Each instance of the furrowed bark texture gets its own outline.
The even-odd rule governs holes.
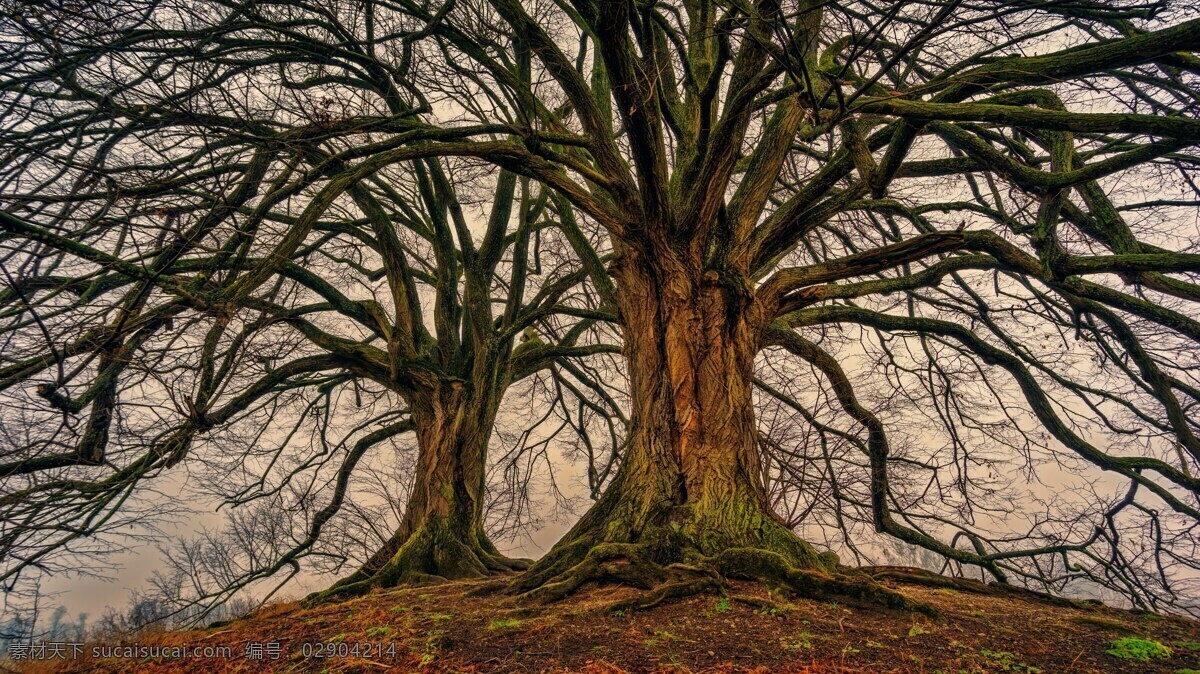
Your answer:
[[[630,438],[623,463],[611,487],[554,549],[517,582],[517,590],[531,590],[561,577],[590,553],[616,557],[630,552],[658,565],[702,560],[735,548],[752,548],[776,553],[793,566],[831,572],[838,563],[831,553],[820,554],[785,526],[771,508],[766,497],[751,395],[753,361],[767,314],[740,275],[723,278],[714,272],[692,274],[630,255],[614,265],[632,398]]]

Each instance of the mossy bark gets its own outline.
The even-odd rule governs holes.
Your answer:
[[[402,523],[389,541],[358,570],[317,597],[321,599],[358,594],[375,588],[448,579],[476,578],[527,567],[528,561],[504,558],[488,538],[483,527],[484,484],[487,446],[495,414],[495,405],[490,399],[474,397],[468,385],[452,379],[418,390],[409,397],[418,441],[418,461],[413,486]]]
[[[568,572],[580,564],[605,564],[610,552],[637,550],[636,555],[658,566],[714,557],[727,550],[747,548],[771,552],[797,568],[833,571],[837,557],[819,553],[782,523],[767,500],[751,395],[753,362],[767,315],[746,283],[710,272],[689,274],[660,260],[647,265],[628,255],[614,265],[632,399],[630,440],[621,468],[607,492],[548,555],[534,565],[515,585],[519,591],[542,589],[556,595]],[[609,565],[610,572],[630,573]]]

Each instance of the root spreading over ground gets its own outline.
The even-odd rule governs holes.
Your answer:
[[[713,556],[664,565],[655,562],[645,545],[609,543],[592,547],[579,562],[555,574],[521,576],[507,588],[517,591],[524,600],[557,601],[576,593],[589,582],[623,583],[643,591],[639,594],[617,601],[607,610],[619,612],[652,608],[667,599],[676,599],[706,592],[711,592],[763,608],[779,608],[774,601],[758,597],[751,599],[730,592],[730,580],[757,581],[777,595],[831,601],[849,601],[860,605],[917,612],[936,617],[936,608],[912,599],[875,581],[871,576],[856,570],[837,566],[836,561],[828,561],[813,568],[796,567],[781,553],[754,548],[731,548]]]

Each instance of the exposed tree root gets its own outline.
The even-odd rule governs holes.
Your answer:
[[[527,599],[539,601],[555,601],[572,594],[586,583],[597,581],[609,581],[627,584],[645,589],[649,589],[666,581],[667,575],[664,568],[650,559],[643,545],[627,543],[604,543],[596,546],[586,553],[583,560],[544,583],[526,592],[522,596]]]
[[[994,595],[1001,594],[1028,598],[1029,597],[1059,606],[1065,606],[1084,609],[1103,603],[1095,600],[1079,600],[1062,597],[1019,586],[994,582],[986,583],[978,580],[943,576],[926,570],[912,567],[888,566],[878,566],[861,569],[875,580],[889,579],[914,584],[985,595]]]
[[[652,607],[666,600],[709,591],[725,593],[730,579],[758,581],[780,591],[808,598],[850,601],[934,615],[936,610],[881,585],[867,575],[840,565],[835,554],[818,551],[777,520],[752,492],[742,497],[712,498],[681,504],[669,498],[645,498],[640,490],[634,490],[638,497],[628,496],[619,475],[618,481],[551,551],[512,583],[508,591],[530,601],[557,601],[592,583],[618,583],[639,588],[647,592],[611,606],[611,610],[634,610]]]
[[[738,602],[760,611],[769,611],[784,612],[789,609],[784,605],[778,603],[768,599],[751,595],[734,594],[732,595],[726,595],[730,600]]]
[[[481,578],[503,573],[527,570],[532,560],[507,558],[500,553],[482,532],[476,531],[461,535],[441,519],[431,518],[405,540],[382,566],[373,570],[367,565],[323,591],[311,595],[305,599],[305,603],[312,605],[336,599],[343,599],[367,593],[375,589],[406,585],[430,585],[460,579]]]
[[[917,585],[954,590],[978,594],[995,594],[990,586],[980,581],[971,579],[947,577],[930,571],[913,567],[891,566],[862,567],[862,572],[877,580],[894,580]]]
[[[667,599],[680,598],[702,593],[710,590],[723,591],[723,583],[716,579],[708,577],[703,577],[690,580],[682,580],[663,584],[650,591],[629,599],[616,602],[605,608],[609,612],[644,610],[654,607]]]
[[[898,610],[916,611],[932,616],[938,615],[936,609],[881,585],[867,575],[845,567],[834,573],[802,569],[793,566],[781,555],[774,552],[749,548],[725,550],[713,560],[714,567],[725,577],[762,581],[803,597],[826,600],[844,598],[867,605],[879,605]]]
[[[574,593],[588,583],[613,582],[634,586],[647,591],[634,597],[616,602],[608,607],[609,611],[646,610],[667,600],[713,591],[724,595],[731,579],[757,581],[790,595],[821,600],[848,600],[857,604],[937,615],[936,609],[883,586],[866,574],[843,567],[832,570],[825,567],[806,569],[795,566],[781,553],[755,548],[733,548],[709,557],[696,558],[687,563],[660,564],[652,559],[653,550],[645,544],[619,543],[604,543],[591,548],[579,562],[564,569],[565,564],[557,562],[549,568],[562,571],[521,594],[522,599],[542,602],[560,600]],[[757,598],[737,596],[738,601],[756,605],[765,603]],[[513,585],[518,591],[528,583],[528,578],[523,578]],[[779,608],[769,601],[758,608]]]

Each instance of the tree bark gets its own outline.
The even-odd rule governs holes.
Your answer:
[[[516,584],[519,590],[531,590],[548,583],[561,584],[566,573],[590,554],[608,558],[607,545],[615,556],[631,552],[659,566],[710,558],[732,549],[749,548],[779,554],[793,567],[828,571],[837,566],[836,555],[819,553],[784,525],[767,500],[751,393],[754,356],[771,312],[755,299],[751,285],[739,273],[724,277],[713,271],[693,273],[660,258],[648,264],[629,254],[614,265],[632,401],[630,441],[614,483],[572,530]]]
[[[474,578],[525,568],[528,561],[504,558],[488,538],[483,527],[483,507],[485,491],[486,453],[497,405],[486,395],[480,396],[462,381],[450,380],[416,390],[409,397],[418,443],[418,459],[413,485],[402,522],[391,538],[361,568],[326,591],[321,598],[357,594],[375,588],[435,580]]]

